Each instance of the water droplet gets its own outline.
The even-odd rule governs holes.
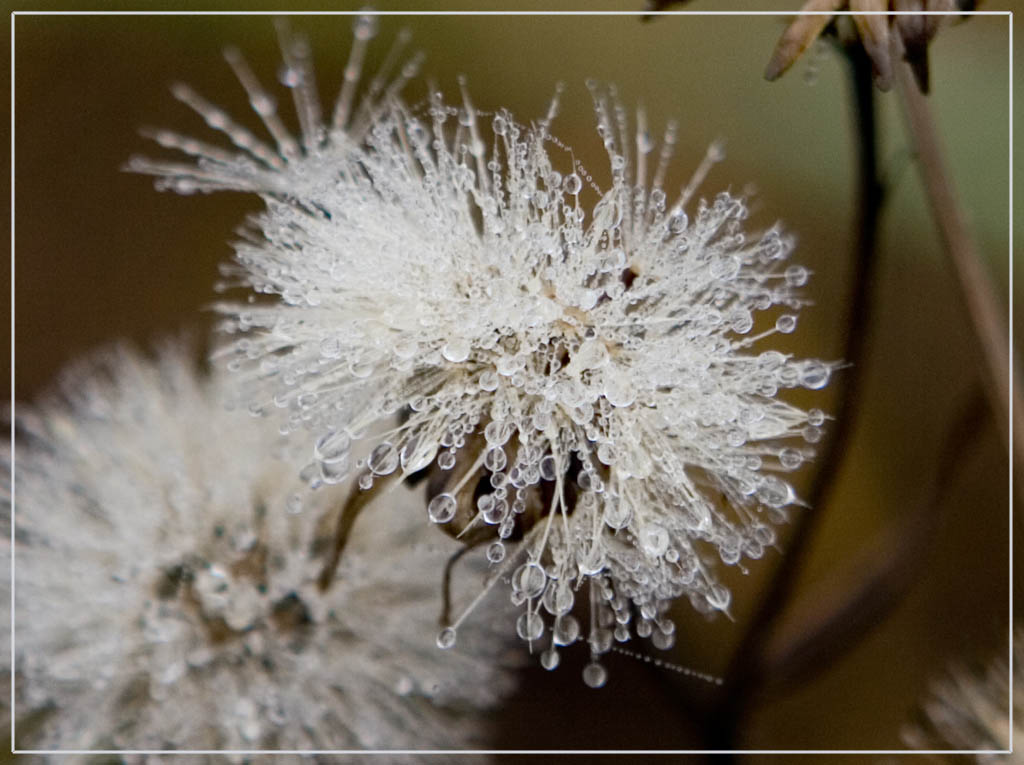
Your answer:
[[[335,462],[348,456],[351,444],[351,437],[344,431],[329,431],[318,440],[314,447],[314,457],[320,461]]]
[[[726,610],[731,600],[731,593],[727,588],[720,584],[715,584],[711,586],[710,591],[706,596],[709,605],[718,610]]]
[[[487,442],[493,446],[500,446],[507,442],[512,434],[514,427],[510,422],[504,421],[500,422],[496,421],[491,421],[485,428],[484,434]]]
[[[584,669],[582,674],[585,684],[594,689],[603,687],[607,681],[607,671],[603,666],[596,662],[590,662]]]
[[[659,631],[654,631],[650,639],[654,646],[661,650],[668,650],[675,644],[675,637],[674,633],[666,633]]]
[[[547,580],[547,576],[541,566],[533,562],[529,562],[520,566],[513,575],[512,583],[513,589],[521,591],[528,598],[534,598],[540,595],[543,591]]]
[[[573,358],[573,366],[577,367],[582,370],[591,369],[599,369],[606,365],[609,359],[609,354],[606,345],[600,340],[592,339],[583,342]]]
[[[446,650],[454,646],[456,642],[457,635],[455,629],[451,627],[446,627],[437,634],[436,642],[439,648]]]
[[[453,495],[449,493],[443,493],[434,497],[428,505],[428,515],[431,520],[436,523],[447,523],[454,517],[456,509],[456,501]]]
[[[798,265],[791,265],[786,270],[784,275],[787,283],[793,287],[800,287],[806,285],[808,278],[808,272],[805,267]]]
[[[443,357],[447,360],[454,363],[459,363],[467,360],[469,356],[471,348],[470,342],[463,338],[452,338],[446,344],[441,351]]]
[[[754,322],[752,314],[748,311],[743,310],[735,313],[732,318],[731,327],[733,331],[739,334],[746,334],[753,328]]]
[[[582,181],[577,173],[573,173],[565,177],[563,184],[565,190],[568,194],[573,195],[578,194],[582,187]]]
[[[621,529],[627,527],[632,517],[632,511],[626,503],[619,501],[611,501],[605,507],[603,519],[606,525],[613,529]]]
[[[323,339],[320,343],[320,352],[322,357],[329,359],[338,358],[341,354],[342,345],[340,339],[336,337],[329,337]]]
[[[341,482],[348,476],[351,469],[351,464],[347,453],[343,456],[334,460],[323,460],[318,463],[320,477],[324,483],[331,484],[336,484]]]
[[[493,472],[501,471],[507,465],[507,458],[504,450],[499,446],[492,446],[485,454],[484,464],[487,469]]]
[[[360,379],[364,379],[368,377],[373,373],[374,365],[371,360],[362,359],[360,360],[354,360],[350,365],[350,371],[353,376]]]
[[[611,369],[605,376],[604,389],[605,397],[614,407],[628,407],[636,401],[636,393],[627,374]]]
[[[393,349],[396,356],[400,359],[405,360],[412,359],[417,353],[419,348],[417,342],[412,338],[404,337],[395,342]]]
[[[667,550],[669,541],[669,535],[665,528],[658,524],[652,523],[645,526],[641,532],[641,543],[644,550],[649,556],[659,557]]]
[[[803,456],[801,452],[793,448],[785,448],[780,451],[779,456],[779,460],[782,467],[788,470],[792,470],[797,468],[802,464]]]
[[[579,636],[579,622],[573,615],[566,614],[558,617],[555,621],[553,632],[553,638],[556,645],[569,645],[575,642]]]
[[[567,581],[563,580],[558,581],[552,580],[547,587],[542,598],[542,603],[548,612],[556,616],[560,616],[567,613],[572,609],[574,602],[574,596],[572,590]]]
[[[555,649],[551,648],[541,653],[540,662],[543,667],[548,670],[552,670],[556,669],[560,661],[560,655]]]
[[[517,620],[516,629],[518,635],[522,640],[530,641],[539,639],[543,633],[544,629],[544,625],[542,617],[536,612],[528,611],[520,615]]]
[[[505,556],[505,548],[502,542],[498,541],[491,544],[488,548],[486,554],[488,561],[493,564],[501,562]]]
[[[376,475],[387,475],[393,472],[397,469],[399,462],[399,457],[397,449],[389,442],[385,441],[374,448],[369,457],[368,462],[368,466]]]
[[[791,314],[785,314],[778,317],[775,325],[777,330],[782,333],[791,333],[796,329],[797,317]]]
[[[298,70],[288,67],[283,67],[278,71],[278,76],[281,83],[287,87],[292,88],[296,87],[302,82],[301,74]]]
[[[801,385],[809,389],[820,389],[826,386],[829,380],[830,374],[830,369],[820,361],[812,360],[806,362],[800,376]]]

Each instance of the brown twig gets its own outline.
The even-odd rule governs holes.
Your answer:
[[[451,609],[451,581],[453,569],[455,565],[463,556],[483,543],[484,540],[479,540],[473,544],[462,547],[450,556],[445,566],[442,581],[442,608],[439,620],[440,626],[447,627],[451,625],[450,611]]]
[[[865,350],[871,312],[871,297],[878,226],[883,199],[883,190],[878,174],[875,110],[871,63],[861,47],[851,46],[846,51],[850,66],[854,100],[855,135],[857,143],[858,209],[854,248],[854,272],[847,304],[846,337],[843,357],[853,367],[845,380],[835,411],[836,422],[808,496],[809,510],[803,513],[788,541],[786,552],[744,633],[725,676],[723,699],[710,719],[709,742],[712,748],[727,750],[735,748],[739,730],[755,691],[763,681],[759,658],[777,619],[788,602],[843,460],[856,418],[865,368]]]
[[[362,490],[357,485],[353,485],[352,492],[341,509],[338,519],[331,551],[318,578],[318,586],[321,592],[325,591],[329,588],[349,538],[353,526],[359,514],[377,495],[382,490],[389,486],[402,477],[402,471],[396,471],[388,476],[376,476],[372,489]]]
[[[985,361],[984,374],[989,400],[1002,434],[1014,457],[1014,472],[1021,476],[1024,456],[1024,399],[1017,384],[1011,385],[1011,363],[1016,377],[1019,365],[1009,344],[1008,321],[979,256],[961,208],[957,202],[952,181],[946,168],[938,136],[927,99],[916,88],[910,66],[903,62],[903,49],[898,35],[892,35],[893,58],[897,63],[897,81],[908,131],[918,158],[917,164],[935,225],[952,267]]]

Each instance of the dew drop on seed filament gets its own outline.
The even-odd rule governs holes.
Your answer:
[[[543,633],[544,629],[543,619],[537,612],[525,611],[517,620],[516,628],[518,636],[525,641],[531,641],[539,639]]]
[[[596,662],[590,662],[584,669],[582,674],[584,682],[590,687],[595,689],[603,687],[607,680],[607,671],[603,666]]]
[[[641,533],[642,546],[645,552],[652,556],[657,557],[662,555],[668,547],[669,539],[669,535],[665,528],[658,524],[652,523],[646,526]]]
[[[439,648],[444,649],[449,649],[455,645],[457,635],[455,629],[451,627],[446,627],[439,632],[436,641]]]
[[[368,466],[376,475],[387,475],[395,471],[399,463],[399,455],[397,450],[390,442],[385,441],[373,449],[368,459]]]
[[[727,609],[731,600],[731,593],[727,588],[720,584],[716,584],[711,587],[709,592],[706,597],[709,605],[718,610],[723,610]]]
[[[798,265],[791,265],[786,270],[784,275],[786,281],[790,286],[797,287],[803,286],[807,283],[808,273],[805,267]]]
[[[504,450],[499,446],[492,446],[486,453],[484,463],[487,469],[491,471],[500,471],[506,466],[507,458]]]
[[[443,357],[447,360],[454,363],[459,363],[467,360],[471,349],[469,341],[463,338],[451,338],[443,347],[441,351]]]
[[[541,566],[533,562],[529,562],[520,566],[515,572],[512,579],[513,589],[521,591],[529,598],[537,597],[543,592],[547,579],[546,575]]]
[[[554,670],[559,664],[560,660],[560,656],[554,648],[545,650],[541,655],[540,660],[542,667],[548,670]]]
[[[566,614],[556,618],[553,630],[553,638],[556,645],[569,645],[575,642],[579,636],[580,629],[578,620],[570,614]]]
[[[666,633],[659,631],[654,631],[654,632],[650,639],[652,644],[657,648],[661,650],[668,650],[675,644],[675,637],[674,633]]]
[[[779,456],[779,460],[783,468],[790,470],[795,469],[800,466],[803,461],[803,456],[800,451],[792,448],[785,448],[780,451]]]
[[[488,547],[486,555],[489,562],[493,564],[501,562],[505,556],[505,548],[502,542],[498,541],[493,543]]]
[[[803,386],[809,389],[819,389],[824,387],[828,382],[830,375],[830,370],[826,365],[813,359],[805,364],[800,377],[800,381]]]
[[[447,523],[454,517],[456,509],[456,501],[453,495],[449,493],[443,493],[434,497],[428,505],[428,515],[431,521],[438,523]]]
[[[779,332],[788,334],[793,332],[795,330],[797,321],[796,316],[789,314],[785,314],[778,317],[776,324],[776,328]]]

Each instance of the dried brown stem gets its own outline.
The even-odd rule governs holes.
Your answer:
[[[1014,457],[1014,473],[1021,475],[1024,456],[1024,399],[1017,384],[1011,384],[1011,364],[1016,379],[1019,366],[1009,342],[1008,320],[980,258],[961,208],[957,202],[952,180],[945,165],[938,135],[927,99],[916,87],[910,66],[903,61],[903,49],[898,35],[893,35],[893,57],[897,62],[897,81],[908,131],[917,155],[917,164],[935,225],[953,270],[984,358],[984,380],[990,403],[1004,439]]]
[[[835,411],[836,422],[807,499],[811,509],[803,513],[787,542],[787,550],[744,633],[725,676],[723,700],[711,719],[709,742],[714,749],[735,750],[739,730],[751,702],[763,681],[760,657],[777,620],[788,603],[846,453],[856,417],[864,375],[878,225],[883,201],[883,189],[878,176],[875,107],[871,63],[861,47],[852,46],[846,49],[852,77],[858,173],[858,200],[854,247],[854,270],[847,307],[847,333],[843,356],[852,368],[844,382]]]
[[[396,471],[388,476],[376,476],[373,486],[367,490],[360,490],[356,484],[340,511],[334,537],[334,542],[329,556],[318,578],[318,586],[321,591],[326,591],[330,586],[356,520],[359,514],[381,491],[403,476],[401,471]]]
[[[451,609],[451,582],[452,574],[455,564],[466,554],[483,542],[483,539],[474,544],[465,546],[461,548],[451,555],[446,563],[442,580],[442,610],[439,619],[440,626],[447,627],[451,625],[450,613]]]

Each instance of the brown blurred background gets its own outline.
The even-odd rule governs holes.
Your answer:
[[[265,84],[274,83],[279,60],[273,25],[268,17],[148,17],[18,16],[15,22],[16,295],[14,395],[30,401],[68,360],[117,337],[144,342],[186,329],[201,337],[207,331],[218,264],[230,259],[232,231],[258,201],[228,194],[182,197],[154,192],[150,179],[118,171],[132,154],[167,156],[136,133],[142,125],[168,127],[209,140],[217,139],[201,120],[172,98],[166,86],[181,79],[255,129],[257,123],[220,52],[227,43],[241,47]],[[853,172],[849,96],[843,64],[830,48],[813,49],[782,81],[767,84],[760,75],[782,26],[780,18],[686,16],[641,23],[637,17],[385,17],[369,63],[379,62],[398,28],[409,27],[428,60],[424,70],[454,100],[456,75],[465,73],[478,108],[509,107],[523,122],[543,115],[558,80],[568,86],[553,130],[603,182],[608,164],[595,132],[585,78],[615,83],[626,105],[644,104],[655,134],[674,116],[681,124],[672,182],[684,183],[712,140],[724,138],[728,155],[701,189],[708,196],[723,188],[754,191],[751,227],[781,220],[800,241],[793,259],[813,271],[797,333],[777,343],[781,350],[832,359],[841,357],[843,301],[850,269]],[[800,591],[827,585],[877,534],[926,500],[944,435],[979,376],[980,355],[923,201],[894,95],[881,96],[883,172],[893,186],[883,216],[863,413],[830,504],[807,511],[825,514]],[[908,596],[856,649],[801,688],[759,703],[743,738],[749,748],[899,748],[899,729],[933,677],[953,658],[980,658],[1004,645],[1009,599],[1007,459],[996,429],[987,419],[960,462],[940,506],[936,537]],[[586,651],[577,645],[556,672],[527,671],[523,693],[497,715],[499,748],[691,748],[701,741],[678,699],[700,704],[714,697],[712,687],[620,656],[609,656],[610,681],[602,691],[589,690],[579,678]],[[1008,20],[979,17],[945,30],[932,48],[933,105],[964,206],[991,276],[1005,298],[1008,284]],[[735,620],[710,623],[680,608],[674,662],[720,674],[778,554],[751,563],[749,576],[731,575]],[[351,17],[293,18],[292,25],[310,36],[324,100],[334,97],[350,43]],[[687,9],[791,9],[797,2],[706,2],[688,4]],[[848,370],[824,392],[794,397],[798,404],[829,410]],[[561,3],[565,9],[632,8],[607,2]],[[803,489],[813,474],[813,465],[796,477]],[[403,10],[430,7],[422,1],[403,3]],[[425,92],[419,83],[408,92],[415,101]],[[333,2],[333,10],[360,6]]]

